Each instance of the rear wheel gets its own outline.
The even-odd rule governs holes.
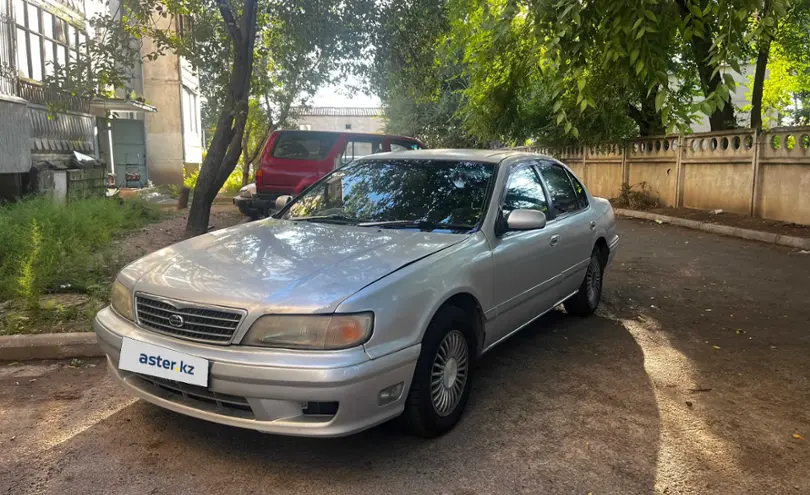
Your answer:
[[[428,438],[442,435],[454,427],[461,417],[470,393],[473,367],[475,359],[475,335],[471,318],[457,307],[449,306],[439,311],[429,326],[422,343],[422,350],[415,369],[414,376],[406,402],[403,420],[408,431],[413,434]]]
[[[603,274],[603,266],[600,260],[600,253],[598,248],[594,248],[586,274],[578,292],[563,303],[567,313],[577,316],[589,316],[595,312],[601,299]]]

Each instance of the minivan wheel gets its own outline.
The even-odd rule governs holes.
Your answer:
[[[567,313],[577,316],[589,316],[595,312],[601,299],[603,275],[603,269],[598,250],[594,249],[583,281],[577,293],[563,303]]]
[[[456,307],[448,306],[438,312],[429,326],[422,343],[422,348],[416,367],[402,418],[407,430],[414,435],[429,438],[441,435],[453,428],[460,419],[467,402],[471,388],[473,367],[475,360],[475,334],[470,316]]]

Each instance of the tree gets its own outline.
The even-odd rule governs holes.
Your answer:
[[[200,75],[202,92],[205,98],[204,119],[206,128],[215,127],[197,182],[186,231],[191,236],[207,231],[211,203],[242,155],[251,97],[270,101],[260,109],[267,112],[267,122],[277,125],[296,98],[313,94],[321,84],[343,74],[358,70],[358,64],[368,43],[368,28],[374,9],[374,0],[347,0],[338,4],[316,0],[181,0],[162,3],[157,0],[124,0],[118,12],[100,14],[92,23],[100,28],[92,42],[88,42],[90,61],[83,69],[56,68],[56,75],[48,82],[56,89],[91,98],[129,90],[128,85],[133,71],[142,58],[153,59],[171,50],[189,60]],[[154,50],[148,54],[140,50],[140,41],[148,37],[154,41]]]
[[[750,36],[756,55],[756,68],[751,87],[751,127],[761,130],[763,126],[763,107],[784,114],[793,96],[801,94],[803,89],[810,89],[809,60],[807,53],[810,48],[808,37],[810,33],[810,0],[764,0],[761,9],[753,19]],[[767,83],[765,77],[769,61],[776,58]],[[767,98],[763,97],[766,91],[770,93]]]
[[[482,143],[468,132],[459,110],[463,103],[463,92],[467,83],[462,65],[449,57],[439,58],[439,53],[449,30],[446,0],[406,0],[382,4],[372,34],[373,57],[365,72],[369,91],[379,95],[385,108],[386,132],[416,137],[432,147],[479,147]]]

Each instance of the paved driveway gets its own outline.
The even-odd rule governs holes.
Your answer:
[[[73,368],[64,363],[0,366],[0,493],[320,493],[448,493],[453,494],[526,493],[810,493],[810,304],[810,257],[790,250],[666,226],[621,219],[622,249],[606,280],[604,304],[595,318],[576,319],[557,312],[546,317],[490,353],[480,366],[468,410],[458,429],[431,442],[406,437],[388,424],[346,439],[316,440],[279,437],[224,427],[177,415],[129,398],[110,381],[100,359]]]

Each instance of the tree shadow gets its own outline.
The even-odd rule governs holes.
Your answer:
[[[662,436],[659,457],[657,490],[675,486],[727,493],[810,492],[810,481],[806,476],[810,463],[808,444],[791,436],[810,434],[810,376],[808,362],[810,334],[807,330],[810,312],[806,297],[810,258],[784,248],[651,223],[624,221],[621,225],[625,237],[639,242],[625,242],[606,278],[610,288],[604,309],[634,337],[644,353],[645,369],[656,393]]]
[[[439,439],[427,440],[408,437],[389,424],[347,438],[315,439],[274,436],[210,423],[176,414],[140,401],[80,433],[43,456],[42,463],[57,466],[44,485],[49,492],[68,493],[82,486],[105,486],[112,492],[198,492],[315,493],[506,493],[511,492],[552,493],[643,493],[653,491],[659,434],[655,395],[644,371],[643,354],[632,337],[619,323],[602,317],[578,319],[554,311],[493,350],[480,362],[469,407],[457,428]],[[24,486],[41,474],[26,459],[17,466],[19,486]]]

